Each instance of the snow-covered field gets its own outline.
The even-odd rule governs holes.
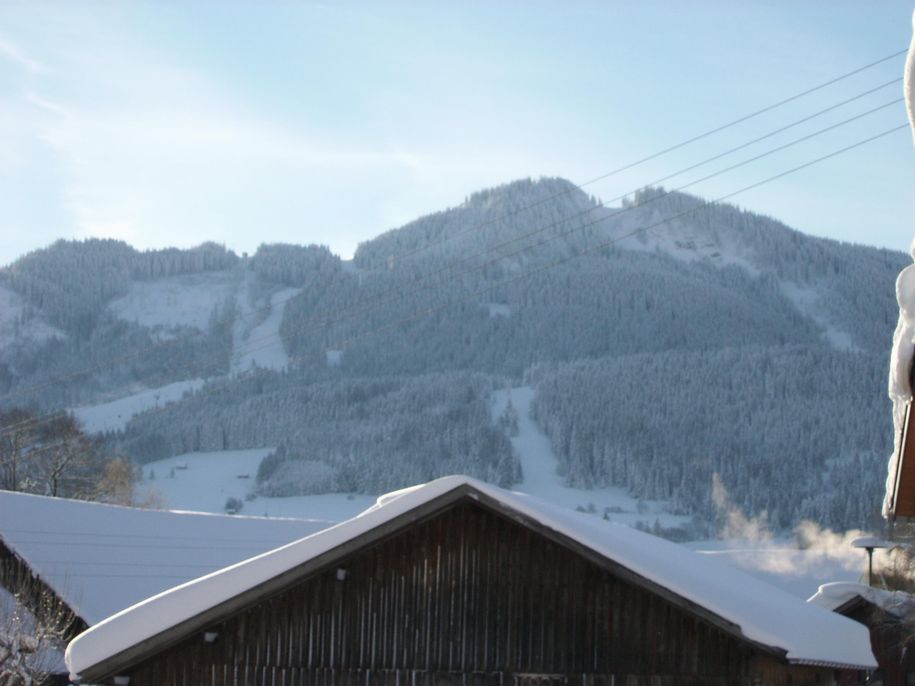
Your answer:
[[[641,500],[630,496],[621,488],[576,489],[566,486],[558,472],[559,462],[552,449],[549,439],[529,416],[530,406],[535,392],[529,387],[519,387],[508,390],[497,391],[493,395],[492,411],[494,419],[501,415],[510,399],[518,414],[518,435],[510,439],[522,465],[522,481],[514,486],[514,490],[530,494],[549,502],[572,509],[581,508],[603,515],[606,508],[609,519],[634,526],[638,521],[650,526],[657,522],[666,528],[681,525],[688,521],[687,517],[672,515],[666,511],[664,502]]]
[[[111,302],[107,307],[118,318],[145,326],[170,328],[181,326],[188,326],[203,330],[207,327],[213,309],[224,302],[232,294],[238,275],[231,270],[178,276],[152,281],[142,281],[133,283],[127,295]]]
[[[242,514],[255,516],[313,518],[340,521],[354,516],[374,504],[375,496],[345,494],[328,494],[279,498],[258,497],[248,500],[255,488],[257,469],[262,459],[271,452],[272,448],[185,454],[149,463],[143,466],[143,479],[138,488],[140,500],[151,492],[159,497],[164,508],[181,510],[223,513],[228,499],[233,497],[243,502]]]
[[[75,407],[72,411],[86,433],[93,433],[122,430],[132,416],[149,409],[161,406],[179,399],[187,392],[201,387],[205,381],[201,379],[193,379],[173,383],[156,388],[148,389],[108,402],[92,406]]]

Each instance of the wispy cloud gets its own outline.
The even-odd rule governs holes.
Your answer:
[[[42,72],[46,71],[46,67],[40,62],[33,58],[11,41],[0,35],[0,56],[26,69],[31,72]]]

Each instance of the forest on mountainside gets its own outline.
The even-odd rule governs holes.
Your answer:
[[[754,514],[766,511],[779,528],[809,516],[836,528],[865,525],[879,496],[892,439],[885,390],[886,359],[897,314],[892,284],[907,255],[804,235],[769,217],[657,188],[644,189],[616,208],[606,208],[563,179],[527,179],[473,194],[456,207],[415,220],[361,245],[350,263],[321,246],[265,245],[249,258],[208,243],[195,249],[139,252],[116,241],[57,242],[0,270],[0,293],[12,306],[0,316],[0,403],[50,411],[107,400],[179,380],[206,379],[207,385],[179,402],[140,414],[105,442],[140,463],[193,450],[276,447],[258,475],[261,493],[286,494],[342,490],[376,493],[458,471],[507,486],[521,477],[505,431],[492,421],[488,402],[493,390],[526,383],[534,386],[536,421],[551,439],[570,485],[621,485],[636,497],[665,499],[679,513],[710,517],[713,474]],[[286,369],[231,372],[233,355],[280,341],[289,361]],[[277,330],[264,340],[245,338],[272,313],[271,295],[295,287],[282,303]]]

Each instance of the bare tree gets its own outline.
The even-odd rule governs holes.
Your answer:
[[[78,423],[72,416],[64,415],[44,423],[40,437],[41,446],[36,450],[33,473],[35,478],[39,483],[35,490],[52,496],[77,495],[82,491],[91,490],[86,487],[96,480],[101,461],[96,443],[83,432]]]
[[[0,485],[3,489],[15,491],[23,490],[24,481],[27,477],[27,468],[28,452],[34,445],[36,440],[35,423],[36,419],[33,412],[25,408],[14,408],[4,411],[0,411]]]
[[[5,579],[8,588],[0,587],[0,686],[36,686],[46,683],[60,664],[66,643],[78,629],[78,621],[71,609],[51,591],[33,577],[20,574]]]

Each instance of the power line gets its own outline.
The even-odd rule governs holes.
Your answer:
[[[755,183],[659,221],[654,224],[640,227],[628,233],[590,247],[580,252],[547,263],[525,273],[519,274],[502,282],[472,292],[457,300],[447,302],[442,305],[428,308],[415,315],[387,324],[345,341],[342,346],[351,345],[353,342],[423,317],[475,298],[482,294],[529,277],[533,275],[556,267],[593,252],[607,248],[625,239],[658,227],[746,192],[852,150],[909,127],[907,122],[901,125],[884,131],[876,135],[850,145]],[[601,218],[582,227],[593,226],[605,220]]]
[[[580,189],[606,179],[655,159],[721,132],[802,98],[871,68],[907,53],[907,48],[891,54],[791,96],[776,102],[743,116],[649,155],[578,184],[576,188]],[[576,189],[570,189],[546,198],[523,209],[529,209],[571,193]],[[401,259],[408,257],[428,249],[434,245],[401,254]],[[496,222],[507,216],[511,216],[513,212],[488,221],[480,226]],[[451,236],[446,240],[451,240],[464,232],[460,232]]]
[[[431,242],[396,257],[401,260],[438,246],[470,231],[475,231],[523,211],[526,211],[637,166],[747,121],[849,78],[904,54],[906,49],[888,55],[757,110],[640,159],[617,168],[523,207],[515,209],[451,235],[438,242]],[[27,395],[60,382],[74,379],[111,366],[112,362],[125,361],[154,349],[167,345],[173,341],[161,341],[153,346],[110,360],[104,367],[97,365],[59,376],[15,392],[12,397]],[[865,92],[760,138],[721,154],[722,156],[782,131],[901,80],[898,78]],[[191,368],[193,364],[162,372]],[[671,178],[691,168],[686,168],[664,179]],[[704,161],[692,167],[707,163],[716,157]]]
[[[413,283],[423,283],[438,275],[448,274],[442,283],[482,269],[496,261],[505,259],[516,254],[504,255],[462,272],[454,273],[455,267],[575,219],[589,214],[613,202],[623,199],[638,189],[634,189],[570,216],[460,259],[444,270],[427,274]],[[648,183],[653,186],[769,138],[896,83],[902,79],[896,78],[739,145]],[[901,101],[897,99],[781,146],[682,186],[646,202],[656,201],[672,192],[679,191],[784,149],[888,107]],[[399,299],[404,297],[402,289],[394,288],[376,295],[367,301],[349,308],[334,318],[322,321],[319,326],[328,327],[364,310],[368,305],[387,302],[388,294],[396,293]],[[33,427],[67,415],[65,413],[55,413],[39,418],[27,419],[0,429],[0,436],[28,427]],[[240,348],[234,354],[241,355],[259,351],[278,340],[278,336],[272,334],[261,338],[247,339],[246,346],[262,341],[270,341],[266,345]],[[186,369],[196,369],[195,364],[163,370],[172,373]],[[69,379],[78,374],[89,373],[94,367],[64,376]],[[270,303],[273,307],[291,298]],[[566,232],[553,237],[557,239],[571,233]],[[139,353],[129,353],[125,358],[134,356]],[[626,208],[619,213],[624,213],[633,208]],[[36,387],[17,393],[23,394]],[[55,381],[51,380],[44,385],[50,385]],[[478,228],[486,223],[472,227]]]
[[[341,342],[339,346],[343,350],[360,340],[376,335],[477,298],[483,294],[522,280],[569,262],[580,257],[608,248],[626,239],[711,207],[724,201],[845,153],[907,128],[908,122],[859,141],[757,182],[700,204],[651,224],[638,227],[629,232],[594,245],[573,254],[542,264],[535,268],[494,284],[469,292],[458,298],[425,308],[409,316],[380,326]],[[602,217],[578,228],[579,230],[602,223],[606,218]],[[54,448],[54,445],[39,447],[30,453],[38,453]],[[220,388],[210,389],[202,394],[211,394],[229,387],[227,383]],[[168,406],[147,410],[147,415],[163,411]],[[547,241],[523,248],[527,250],[541,245]]]
[[[659,201],[672,194],[692,187],[702,182],[712,179],[833,130],[901,102],[903,98],[897,98],[887,103],[757,155],[648,199],[640,207]],[[599,209],[608,209],[607,204],[623,199],[639,189],[634,189],[608,201],[599,203],[582,211],[510,239],[472,255],[462,258],[445,270],[430,273],[413,281],[413,285],[421,284],[436,276],[452,271],[455,265],[459,265],[542,233],[575,219],[588,215]],[[411,295],[396,287],[380,295],[338,314],[333,318],[318,322],[318,329],[329,327],[364,311],[370,306],[377,306],[396,300],[401,300]],[[499,255],[490,260],[456,273],[448,273],[446,278],[423,287],[427,289],[484,269],[503,260],[516,256],[534,246],[524,246],[515,252]],[[567,236],[580,230],[581,226],[550,237],[536,246]],[[615,213],[613,217],[618,217],[638,208],[630,206]],[[395,294],[395,299],[386,297]],[[701,163],[690,168],[699,167]],[[649,186],[656,185],[653,181]],[[675,174],[666,178],[672,178]]]

